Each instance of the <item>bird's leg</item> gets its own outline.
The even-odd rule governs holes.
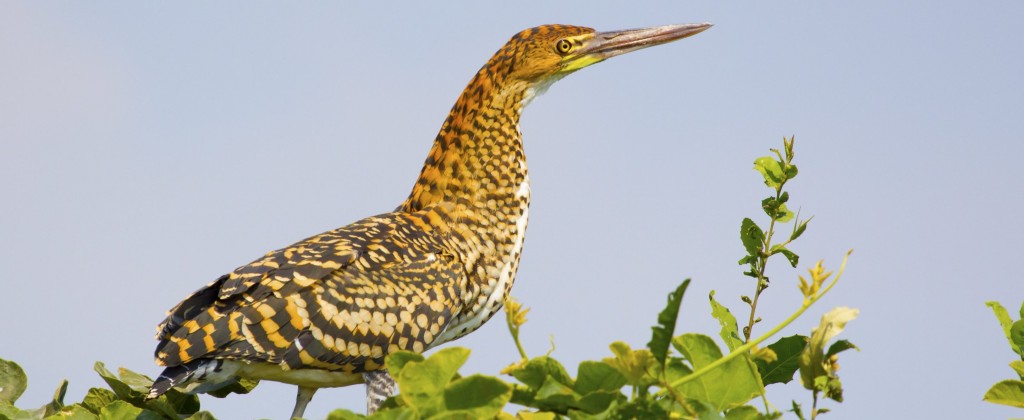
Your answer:
[[[385,368],[377,371],[364,372],[363,376],[366,386],[367,408],[367,415],[371,415],[375,413],[382,403],[396,391],[397,385],[395,381]]]
[[[299,386],[295,406],[292,413],[291,418],[302,418],[307,405],[311,400],[318,388]]]

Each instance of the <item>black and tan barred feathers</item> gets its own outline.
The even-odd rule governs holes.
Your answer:
[[[395,213],[368,218],[348,226],[312,237],[287,248],[276,251],[219,279],[182,302],[160,327],[157,363],[173,366],[208,356],[275,363],[287,369],[315,367],[352,373],[379,369],[387,352],[398,350],[424,351],[434,341],[451,318],[464,285],[463,268],[448,249],[446,230],[442,221],[449,216],[438,208],[411,213]]]
[[[367,218],[272,252],[215,280],[177,305],[158,328],[157,364],[168,366],[154,384],[148,397],[155,398],[175,385],[189,392],[208,392],[242,378],[273,380],[300,385],[294,416],[300,416],[316,388],[369,382],[369,412],[395,387],[383,366],[385,356],[398,350],[423,351],[474,331],[499,310],[515,279],[526,231],[530,198],[529,176],[518,124],[523,109],[530,100],[559,78],[611,56],[683,37],[704,30],[708,25],[677,25],[639,30],[598,33],[589,28],[550,25],[525,30],[517,34],[477,72],[456,102],[436,138],[410,196],[393,212]]]

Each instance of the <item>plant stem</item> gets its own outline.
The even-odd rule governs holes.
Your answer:
[[[662,386],[662,389],[667,389],[673,400],[677,403],[689,414],[696,417],[698,414],[694,408],[689,405],[686,401],[684,396],[680,394],[677,390],[670,386],[665,386],[667,385],[662,378],[660,385]],[[634,395],[633,400],[636,400],[636,395]],[[634,391],[637,389],[634,387]]]
[[[852,251],[851,249],[846,254],[836,275],[828,286],[819,292],[817,295],[803,303],[800,308],[788,317],[781,323],[763,335],[737,348],[726,356],[722,357],[684,377],[670,383],[671,387],[675,388],[694,380],[704,375],[718,367],[741,355],[747,354],[752,348],[776,334],[795,320],[814,304],[824,296],[835,286],[845,270],[848,258]],[[661,394],[667,392],[664,388],[656,393]]]
[[[507,317],[508,321],[507,323],[510,333],[512,336],[517,349],[520,355],[523,360],[528,360],[528,357],[520,341],[519,334],[519,329],[510,318]]]
[[[811,420],[815,419],[818,413],[818,411],[816,407],[817,406],[818,398],[818,391],[814,390],[812,394],[813,395],[812,406],[811,416]]]
[[[764,281],[764,275],[771,248],[771,241],[774,231],[776,218],[772,217],[763,245],[762,254],[759,258],[756,287],[755,293],[752,301],[748,325],[743,329],[744,335],[744,342],[749,341],[752,333],[752,329],[755,323],[755,317],[756,309],[759,298],[765,287],[763,287]],[[781,197],[781,193],[784,183],[779,185],[776,191],[776,201]]]

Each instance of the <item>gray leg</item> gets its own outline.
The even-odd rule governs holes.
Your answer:
[[[385,368],[377,371],[367,372],[362,373],[366,385],[367,407],[367,415],[371,415],[375,413],[382,403],[397,390],[397,384]]]
[[[295,406],[292,413],[291,418],[302,418],[307,405],[310,401],[318,388],[306,387],[299,386]]]

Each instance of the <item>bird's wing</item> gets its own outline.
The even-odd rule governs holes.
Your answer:
[[[279,363],[285,368],[314,367],[332,370],[360,371],[378,369],[386,354],[398,350],[424,351],[459,311],[458,298],[465,286],[466,275],[461,263],[445,245],[444,212],[436,207],[413,213],[390,213],[365,219],[342,228],[312,237],[277,251],[221,277],[178,304],[158,328],[157,364],[175,366],[200,358],[244,359]]]

